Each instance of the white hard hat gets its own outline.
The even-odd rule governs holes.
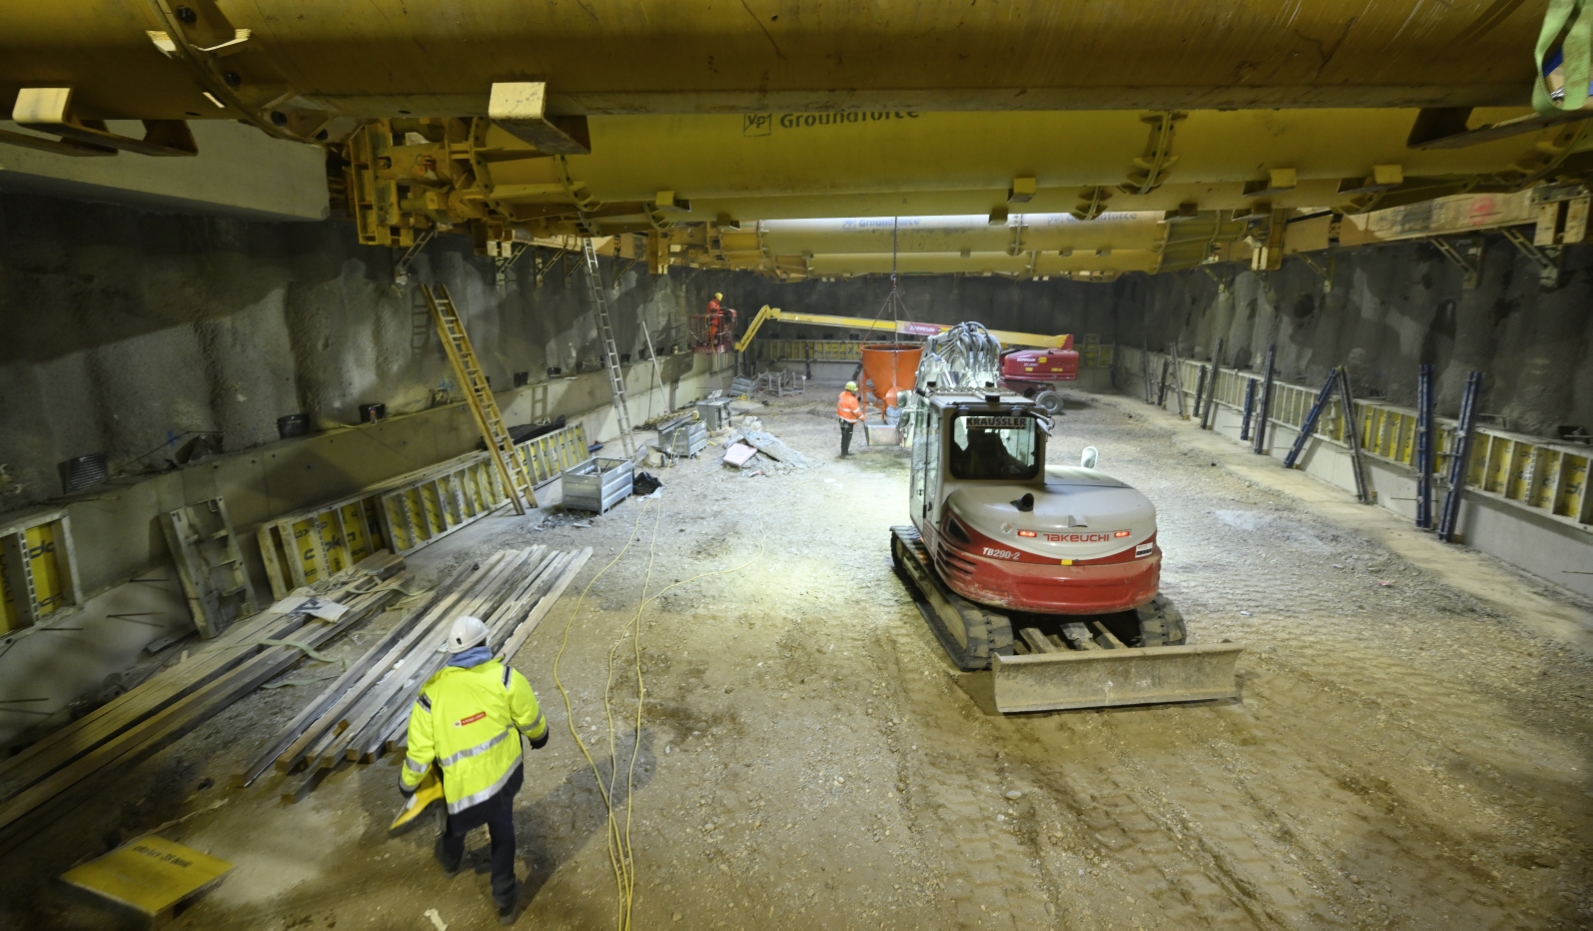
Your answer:
[[[438,652],[457,654],[486,642],[488,630],[482,619],[466,615],[455,619],[445,642]]]

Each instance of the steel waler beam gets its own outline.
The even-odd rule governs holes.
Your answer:
[[[1435,467],[1433,382],[1434,378],[1434,366],[1430,364],[1419,365],[1418,376],[1418,411],[1416,465],[1418,474],[1416,508],[1416,526],[1421,529],[1433,530],[1432,509],[1432,479]]]
[[[1219,338],[1211,358],[1211,373],[1209,393],[1204,411],[1201,416],[1201,421],[1200,425],[1202,429],[1211,429],[1214,417],[1214,410],[1217,394],[1224,340]]]
[[[1244,399],[1243,419],[1241,424],[1240,441],[1250,440],[1250,432],[1254,409],[1258,379],[1251,378],[1247,381]]]
[[[1474,433],[1483,375],[1481,371],[1472,371],[1469,376],[1462,402],[1459,421],[1455,434],[1448,469],[1449,486],[1443,504],[1438,530],[1439,539],[1454,543]]]
[[[1253,449],[1254,454],[1263,454],[1266,448],[1265,443],[1274,376],[1277,343],[1271,343],[1268,347],[1265,359],[1260,397],[1257,405]]]
[[[1152,392],[1150,374],[1150,355],[1148,349],[1148,337],[1142,347],[1142,375],[1144,386],[1145,403],[1151,404]]]
[[[1364,459],[1361,448],[1358,423],[1356,417],[1347,371],[1341,365],[1337,370],[1343,416],[1345,423],[1343,440],[1349,445],[1357,498],[1361,503],[1370,504],[1373,499],[1372,494],[1367,486]]]
[[[1179,363],[1176,341],[1169,346],[1169,361],[1172,377],[1172,383],[1176,398],[1178,414],[1183,419],[1188,419],[1181,378],[1181,367]]]

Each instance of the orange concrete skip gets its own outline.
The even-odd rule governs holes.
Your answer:
[[[900,392],[906,392],[914,387],[917,369],[922,355],[922,346],[917,344],[893,343],[863,345],[861,352],[865,383],[871,397],[870,405],[878,409],[882,415],[886,405],[886,395],[893,388]]]
[[[994,704],[1003,713],[1225,699],[1239,696],[1235,675],[1236,660],[1245,647],[1237,644],[1224,644],[1079,651],[993,657]]]

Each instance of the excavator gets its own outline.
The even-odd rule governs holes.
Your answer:
[[[1078,467],[1049,466],[1045,460],[1053,422],[1034,400],[1000,387],[1001,344],[979,324],[963,323],[927,340],[905,415],[911,455],[909,506],[912,523],[891,528],[893,564],[911,585],[918,607],[953,662],[964,670],[993,669],[995,706],[1004,713],[1224,699],[1235,696],[1235,664],[1244,647],[1230,643],[1190,645],[1183,616],[1158,589],[1163,554],[1157,540],[1156,510],[1142,493],[1098,470],[1099,451],[1086,447]]]
[[[1058,383],[1078,379],[1079,354],[1073,347],[1072,334],[1049,335],[999,330],[986,332],[1002,343],[1019,347],[1035,347],[1027,350],[1009,349],[1000,354],[1000,384],[1035,400],[1043,411],[1053,416],[1061,413],[1062,401]],[[955,328],[951,325],[784,311],[764,304],[732,347],[737,353],[746,352],[765,323],[794,324],[856,330],[919,338],[942,336]]]

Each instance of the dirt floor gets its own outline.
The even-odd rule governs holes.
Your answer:
[[[602,796],[571,730],[580,734],[606,780],[611,758],[622,762],[613,794],[633,846],[635,928],[696,928],[1585,927],[1593,916],[1590,888],[1590,606],[1473,552],[1440,546],[1387,513],[1128,399],[1074,396],[1052,442],[1052,462],[1072,462],[1086,443],[1101,449],[1101,469],[1141,488],[1159,507],[1165,590],[1187,614],[1193,642],[1242,641],[1242,701],[1002,717],[992,708],[989,673],[957,673],[928,631],[889,564],[886,528],[905,519],[907,468],[900,452],[873,450],[840,462],[830,399],[808,396],[761,410],[764,427],[821,463],[817,468],[748,478],[719,465],[716,452],[661,472],[662,496],[630,501],[590,523],[557,513],[490,519],[410,560],[426,580],[504,546],[596,547],[584,575],[517,656],[554,726],[549,748],[530,754],[516,813],[526,928],[613,928],[619,907]],[[4,927],[103,927],[103,917],[49,880],[78,860],[179,817],[162,835],[234,862],[238,869],[173,923],[173,928],[492,928],[484,834],[473,835],[464,873],[448,879],[432,860],[430,824],[390,837],[386,827],[398,805],[395,761],[345,767],[296,805],[281,804],[275,776],[238,791],[226,781],[317,688],[313,685],[261,690],[140,767],[96,801],[63,816],[52,834],[0,861],[9,890],[0,907]],[[646,688],[639,748],[632,741],[638,665]],[[612,657],[614,740],[603,700]],[[626,635],[640,622],[640,661]],[[292,676],[328,675],[313,664]]]

